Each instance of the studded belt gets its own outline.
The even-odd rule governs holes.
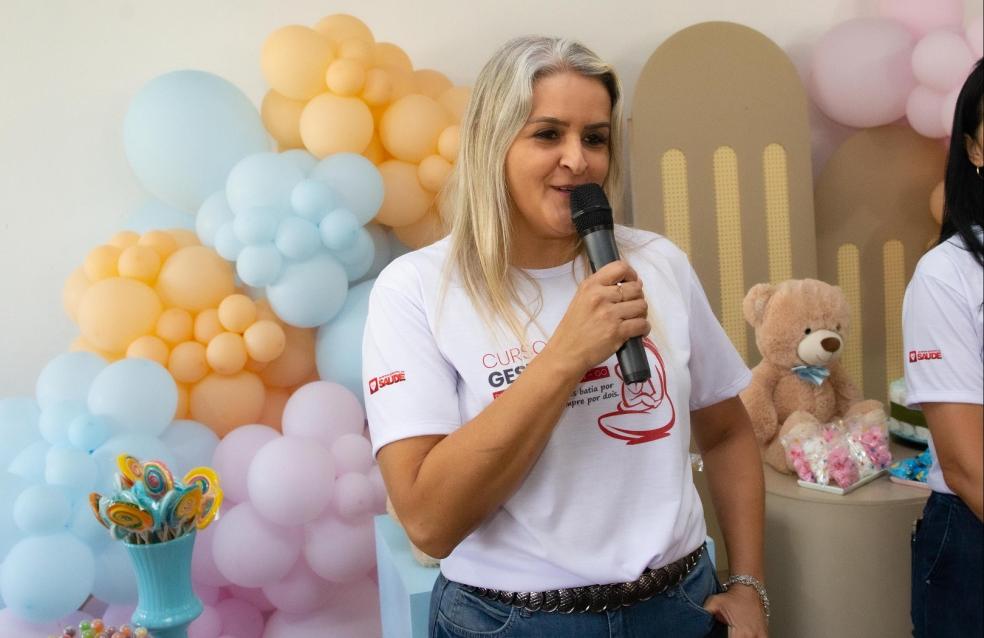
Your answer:
[[[585,586],[536,592],[513,592],[462,585],[463,589],[480,597],[521,608],[531,612],[541,611],[562,613],[585,612],[605,612],[648,600],[678,585],[696,566],[705,549],[704,544],[694,551],[673,563],[657,568],[647,568],[637,580],[631,582]]]

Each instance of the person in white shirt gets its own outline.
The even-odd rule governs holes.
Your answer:
[[[933,491],[913,534],[911,611],[915,637],[984,636],[984,566],[981,561],[984,544],[984,372],[984,247],[982,243],[984,173],[984,67],[979,60],[958,96],[944,183],[946,201],[939,244],[921,258],[906,292],[903,308],[903,322],[907,402],[923,410],[931,434],[930,447],[934,462],[927,481]]]
[[[426,553],[443,559],[431,606],[431,636],[578,636],[643,635],[704,636],[730,625],[730,636],[765,636],[768,601],[762,582],[763,476],[754,434],[738,395],[751,375],[724,334],[684,253],[654,233],[616,227],[616,236],[624,257],[591,274],[570,216],[570,190],[585,183],[601,184],[617,209],[621,193],[622,128],[619,84],[614,70],[581,44],[565,39],[529,37],[512,40],[493,55],[478,77],[462,124],[459,156],[444,201],[452,216],[450,237],[397,259],[380,274],[371,294],[363,348],[366,407],[372,441],[392,503],[411,540]],[[689,460],[691,431],[700,450],[729,555],[732,576],[724,593],[704,550],[706,530]],[[614,353],[630,337],[643,337],[653,377],[644,383],[624,383]]]

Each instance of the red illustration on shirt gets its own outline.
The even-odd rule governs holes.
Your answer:
[[[598,420],[599,427],[607,435],[632,445],[654,441],[667,437],[675,422],[675,409],[668,392],[665,365],[659,352],[651,340],[646,337],[643,341],[644,348],[650,352],[655,360],[652,377],[647,381],[628,384],[623,379],[620,366],[616,364],[615,371],[621,382],[620,400],[616,411],[602,415]]]

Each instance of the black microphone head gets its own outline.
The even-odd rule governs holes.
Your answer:
[[[570,197],[570,203],[572,220],[579,235],[583,236],[592,230],[598,228],[613,228],[612,210],[602,187],[594,183],[587,183],[574,188]]]

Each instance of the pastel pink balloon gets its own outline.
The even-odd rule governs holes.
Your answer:
[[[373,489],[375,501],[374,510],[379,511],[384,511],[386,502],[388,496],[379,465],[373,465],[368,472],[368,477]]]
[[[309,565],[317,575],[327,580],[338,583],[347,583],[365,576],[375,563],[375,550],[374,535],[371,518],[353,522],[343,521],[330,512],[305,527],[304,555]]]
[[[360,434],[344,434],[335,441],[331,448],[331,453],[335,460],[335,467],[336,475],[352,472],[366,474],[373,463],[372,446],[368,438]]]
[[[976,59],[980,59],[984,54],[984,15],[972,19],[965,30],[965,36],[968,44],[973,55]]]
[[[364,578],[338,589],[329,603],[320,609],[309,614],[293,614],[281,611],[275,612],[268,620],[264,638],[323,638],[327,636],[334,638],[378,638],[382,635],[377,585],[370,579]]]
[[[221,632],[222,621],[217,610],[213,607],[205,605],[202,614],[188,626],[188,638],[218,638]]]
[[[908,96],[916,84],[911,67],[911,56],[914,40],[911,34],[897,22],[881,18],[862,18],[841,23],[823,35],[815,47],[812,65],[811,90],[815,102],[826,115],[838,123],[859,128],[875,127],[893,122],[905,115]]]
[[[945,96],[925,86],[920,85],[914,89],[910,96],[907,104],[906,113],[910,126],[918,133],[926,137],[935,138],[943,137],[948,131],[943,127],[940,116]]]
[[[361,434],[364,429],[365,413],[361,404],[354,394],[342,385],[325,381],[316,381],[301,387],[292,395],[285,406],[282,421],[284,434],[294,436],[318,439],[326,448],[331,449],[336,439],[346,433]]]
[[[193,582],[193,588],[196,594],[203,604],[214,606],[219,601],[220,593],[220,587],[206,585],[199,582]]]
[[[957,100],[962,87],[958,87],[951,91],[943,98],[940,113],[940,120],[946,135],[948,135],[952,132]]]
[[[334,501],[336,513],[343,519],[353,521],[366,517],[374,511],[376,500],[372,485],[368,477],[364,474],[353,472],[339,476],[336,480]]]
[[[253,605],[243,600],[236,598],[229,598],[217,604],[215,608],[221,618],[221,632],[239,638],[261,638],[264,626],[263,614]]]
[[[276,583],[267,586],[262,589],[269,600],[281,611],[296,614],[304,614],[312,612],[324,606],[331,597],[338,585],[325,580],[316,575],[311,569],[306,560],[302,556],[286,577]]]
[[[323,513],[331,500],[335,478],[334,462],[330,451],[316,440],[306,439],[293,436],[285,436],[268,443],[258,451],[249,468],[248,481],[250,500],[257,511],[269,521],[286,526],[298,525],[314,520]]]
[[[250,463],[258,450],[269,442],[279,437],[280,433],[266,425],[245,425],[235,429],[219,442],[214,453],[212,465],[218,475],[226,499],[239,503],[248,500],[247,474]]]
[[[263,613],[269,612],[277,609],[269,600],[263,592],[261,588],[248,588],[233,585],[225,589],[229,598],[237,598],[248,602],[258,609]]]
[[[918,82],[939,92],[946,92],[963,85],[973,66],[975,59],[963,35],[947,30],[930,32],[918,42],[913,50],[912,57],[913,72]]]
[[[249,502],[238,505],[224,514],[217,524],[213,524],[216,528],[212,550],[216,565],[223,576],[233,583],[245,587],[259,587],[281,579],[288,573],[300,554],[303,538],[302,528],[293,528],[277,525],[262,517]]]
[[[198,531],[193,551],[191,571],[193,583],[214,587],[222,587],[228,585],[229,581],[219,570],[214,560],[213,543],[218,524],[217,520],[203,530]],[[222,510],[223,515],[234,508],[223,503]]]
[[[964,14],[964,4],[962,0],[878,0],[878,12],[881,16],[899,21],[917,38],[939,28],[960,26],[963,22]]]

